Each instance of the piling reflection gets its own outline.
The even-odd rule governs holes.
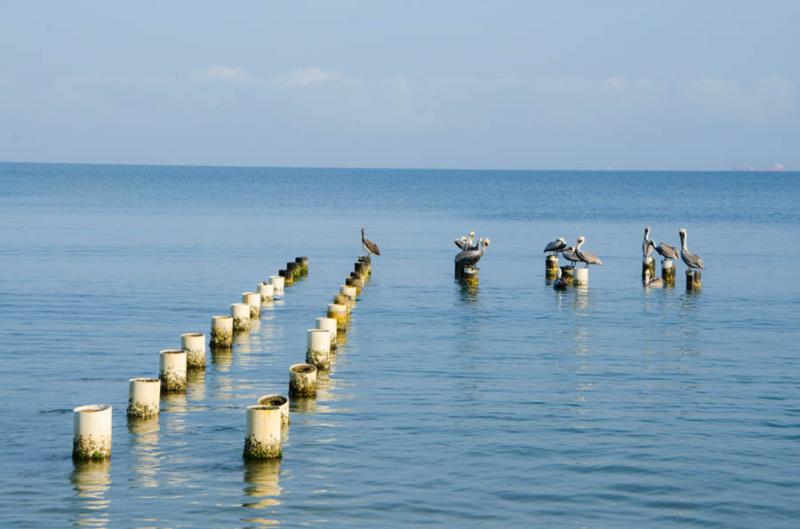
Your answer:
[[[131,436],[131,442],[132,470],[134,477],[134,482],[143,487],[152,488],[158,487],[159,460],[160,456],[158,448],[160,424],[158,416],[146,419],[128,419],[128,430]]]
[[[74,499],[77,507],[73,510],[75,518],[73,523],[74,527],[104,528],[109,526],[110,520],[109,514],[110,500],[107,496],[111,484],[110,469],[110,460],[98,461],[76,461],[70,479],[75,492]]]
[[[317,403],[316,399],[312,398],[296,398],[290,400],[290,413],[295,414],[311,414],[317,412]]]
[[[187,398],[193,401],[203,401],[205,398],[205,370],[199,369],[192,369],[187,372]]]
[[[475,284],[466,284],[460,281],[455,281],[459,286],[460,299],[462,303],[476,303],[478,300],[479,285]]]
[[[232,351],[232,347],[211,346],[211,362],[217,372],[225,372],[229,371],[233,360]]]
[[[249,509],[266,509],[280,505],[279,498],[282,492],[280,485],[280,460],[258,460],[246,461],[244,467],[244,486],[243,490],[245,497],[241,507]],[[274,524],[278,522],[272,520],[267,523]],[[246,520],[251,522],[253,519]]]

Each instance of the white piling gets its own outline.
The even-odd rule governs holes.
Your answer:
[[[315,397],[317,393],[317,371],[316,367],[310,364],[295,364],[290,367],[289,397],[293,399],[299,397]]]
[[[261,302],[261,297],[259,293],[255,292],[244,292],[242,295],[242,302],[247,304],[250,308],[250,320],[256,320],[260,318]]]
[[[588,287],[589,283],[589,268],[576,268],[574,271],[573,285],[576,287]]]
[[[330,358],[330,335],[329,331],[322,329],[309,329],[307,332],[307,342],[306,363],[314,365],[319,370],[328,371],[330,368],[331,363]]]
[[[206,345],[204,333],[194,332],[191,333],[186,333],[181,335],[182,345],[182,349],[186,352],[187,358],[187,368],[204,369],[206,365]]]
[[[329,330],[330,336],[331,350],[337,349],[337,340],[338,334],[337,327],[337,323],[335,318],[320,317],[316,319],[316,328],[319,329]]]
[[[228,347],[232,345],[233,339],[233,318],[230,316],[217,315],[212,317],[212,327],[210,344],[213,346],[224,347]]]
[[[282,395],[274,394],[269,395],[264,395],[259,398],[256,404],[268,406],[276,406],[280,408],[281,414],[281,422],[283,427],[288,426],[290,422],[289,403],[288,398]]]
[[[281,457],[281,431],[282,427],[280,406],[252,405],[247,407],[247,430],[244,448],[243,457],[247,459],[268,459]]]
[[[182,350],[162,350],[160,353],[160,362],[159,377],[161,381],[161,390],[165,392],[185,392],[186,388],[187,371],[186,352]]]
[[[258,289],[261,299],[262,304],[273,301],[274,291],[274,287],[270,283],[263,282],[258,285]]]
[[[102,460],[110,457],[112,445],[112,406],[104,404],[93,404],[73,408],[74,423],[73,450],[72,454],[74,459],[85,460]]]
[[[270,283],[273,287],[273,292],[274,298],[283,298],[285,290],[285,282],[284,278],[278,275],[274,275],[269,277]]]
[[[250,306],[245,303],[236,303],[230,305],[231,315],[233,318],[233,332],[245,332],[250,330]]]
[[[129,380],[129,394],[127,412],[128,417],[135,418],[150,418],[158,415],[160,410],[160,393],[161,381],[157,378],[133,378]]]
[[[350,307],[351,309],[355,308],[356,304],[357,292],[356,288],[352,286],[342,285],[340,287],[340,293],[351,299],[350,300]]]
[[[347,306],[340,304],[328,304],[327,317],[335,319],[337,322],[337,327],[338,331],[346,331],[348,321],[348,317]]]

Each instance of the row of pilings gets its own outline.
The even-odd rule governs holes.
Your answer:
[[[548,255],[545,259],[545,279],[548,283],[556,281],[565,286],[588,287],[589,281],[589,275],[588,268],[576,268],[572,266],[560,266],[558,255]],[[661,278],[665,287],[676,287],[676,267],[673,259],[662,259],[661,264]],[[686,291],[699,291],[702,286],[702,271],[695,269],[686,269]],[[649,271],[650,277],[656,277],[656,261],[651,255],[642,261],[642,281]]]
[[[188,372],[205,370],[207,336],[201,332],[189,332],[181,335],[181,349],[163,349],[159,354],[159,377],[137,377],[129,380],[127,415],[129,420],[150,419],[159,415],[162,396],[186,392]],[[234,336],[249,333],[253,323],[260,319],[262,306],[284,297],[286,288],[309,274],[309,261],[307,257],[297,257],[269,279],[258,284],[255,290],[241,293],[241,302],[231,303],[229,315],[212,315],[209,344],[214,352],[223,352],[233,347]],[[247,436],[245,440],[245,455],[252,457],[280,457],[280,430],[289,424],[289,400],[281,395],[264,395],[247,410]],[[105,404],[91,404],[74,408],[73,459],[77,461],[109,459],[111,455],[112,441],[112,406]],[[269,435],[251,435],[251,432],[268,432]]]

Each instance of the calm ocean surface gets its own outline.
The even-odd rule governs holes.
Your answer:
[[[800,289],[796,268],[800,253],[800,174],[409,171],[0,164],[0,527],[100,527],[131,528],[348,527],[687,527],[796,528],[800,523]],[[306,335],[361,253],[358,230],[362,225],[384,253],[373,261],[373,279],[361,295],[347,339],[316,403],[296,409],[280,463],[244,464],[241,457],[247,407],[261,394],[287,391],[288,365],[304,360]],[[187,396],[165,399],[159,421],[129,425],[125,416],[128,377],[157,374],[159,349],[179,347],[181,332],[209,330],[211,315],[226,313],[229,304],[298,255],[310,257],[310,274],[264,314],[259,328],[226,355],[210,356],[206,374],[190,380]],[[680,263],[677,289],[644,292],[639,281],[642,228],[649,223],[655,240],[678,244],[677,228],[687,227],[689,247],[706,260],[702,293],[686,294]],[[544,283],[542,246],[559,235],[572,242],[581,233],[605,264],[591,269],[589,291],[556,293]],[[98,401],[114,406],[114,447],[110,464],[75,466],[71,458],[72,407]],[[464,292],[452,279],[453,239],[472,229],[493,242],[482,262],[478,292]]]

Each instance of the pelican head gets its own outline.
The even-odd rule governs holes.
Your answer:
[[[488,238],[484,238],[482,239],[484,247],[488,247],[490,243],[490,239]]]
[[[679,230],[679,234],[682,245],[685,249],[687,236],[687,232],[686,228],[682,228],[680,229]]]
[[[585,237],[581,235],[582,236],[579,236],[576,242],[576,250],[582,246],[585,242]]]
[[[469,238],[472,239],[474,238],[475,234],[475,232],[474,231],[470,231],[469,234]]]
[[[559,242],[563,244],[566,244],[566,242],[564,238],[562,237],[560,237],[556,240]]]
[[[650,234],[651,228],[648,226],[644,228],[644,234],[645,238],[648,238],[649,234]]]
[[[362,236],[365,232],[365,228],[363,227],[362,226],[361,230]]]

